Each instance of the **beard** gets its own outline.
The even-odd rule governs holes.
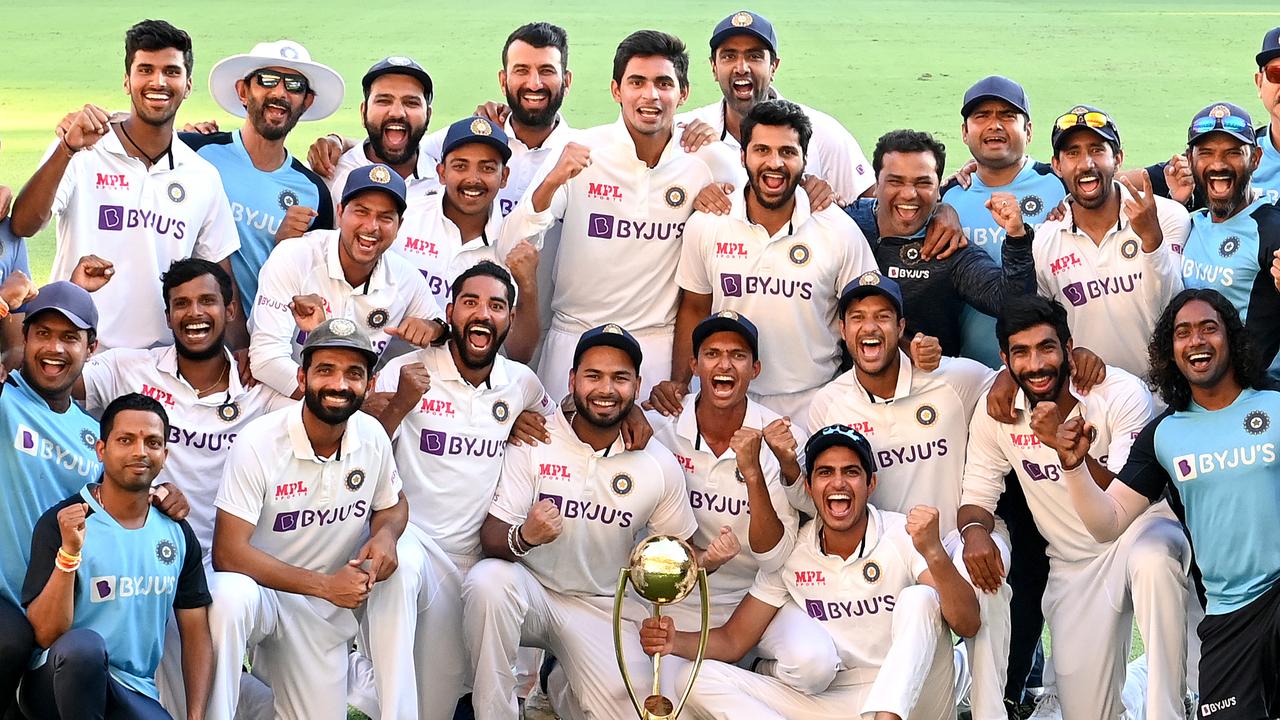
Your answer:
[[[1042,374],[1040,371],[1021,373],[1014,377],[1017,384],[1031,402],[1031,406],[1039,402],[1053,401],[1057,400],[1065,384],[1069,381],[1070,371],[1069,365],[1065,362],[1058,368],[1056,380],[1046,394],[1042,396],[1035,393],[1029,388],[1028,378]]]
[[[335,426],[345,422],[360,409],[363,399],[350,391],[315,391],[308,387],[304,393],[304,400],[306,408],[318,419],[328,425]],[[332,408],[323,404],[323,400],[330,397],[341,398],[347,400],[347,406],[340,408]]]
[[[407,162],[415,156],[419,150],[420,142],[427,130],[427,125],[415,126],[406,119],[402,120],[385,120],[380,126],[374,126],[365,118],[364,125],[371,146],[376,157],[391,165],[398,165]],[[402,122],[408,126],[408,136],[403,150],[398,152],[392,152],[388,150],[384,141],[385,126],[392,122]]]
[[[176,353],[182,358],[195,361],[203,361],[211,359],[220,355],[224,352],[225,340],[225,330],[209,347],[202,350],[193,350],[184,345],[176,332],[174,345]]]
[[[762,194],[759,177],[760,173],[750,175],[750,185],[756,202],[766,209],[775,210],[786,206],[792,199],[801,180],[800,176],[791,176],[787,174],[785,188],[777,201],[768,201]],[[785,175],[787,171],[782,171]]]
[[[523,109],[518,96],[504,89],[506,100],[512,116],[519,124],[529,127],[543,128],[553,124],[564,100],[565,90],[562,85],[559,93],[553,94],[548,91],[549,97],[546,107],[540,111],[530,111]]]
[[[1207,205],[1214,218],[1220,221],[1229,218],[1250,203],[1250,187],[1249,178],[1242,179],[1233,171],[1227,171],[1223,174],[1229,174],[1233,189],[1226,200],[1215,200],[1208,197],[1207,189],[1208,185],[1208,178],[1197,175],[1196,180],[1198,190],[1205,195]]]
[[[605,430],[610,430],[619,427],[634,405],[634,398],[626,399],[618,398],[618,403],[613,413],[606,415],[600,413],[591,405],[589,396],[581,396],[575,391],[573,397],[574,404],[580,417],[594,427]]]
[[[472,322],[465,329],[450,325],[450,338],[458,352],[459,357],[467,368],[471,370],[480,370],[491,366],[495,359],[509,332],[509,328],[501,333],[498,332],[496,326],[490,323],[480,322]],[[490,332],[490,346],[486,351],[477,356],[471,350],[466,340],[468,329],[474,327],[486,327]]]
[[[296,125],[304,111],[302,106],[295,108],[288,103],[278,100],[268,100],[262,103],[250,96],[246,109],[247,114],[256,132],[265,139],[273,141],[285,138]],[[272,125],[264,118],[264,112],[269,107],[280,108],[286,112],[286,121],[280,125]]]

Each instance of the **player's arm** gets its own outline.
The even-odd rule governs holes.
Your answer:
[[[1128,460],[1119,474],[1117,482],[1111,482],[1105,491],[1098,486],[1079,458],[1087,454],[1091,443],[1091,427],[1078,416],[1060,426],[1057,434],[1058,450],[1063,466],[1063,481],[1067,486],[1074,507],[1091,535],[1099,542],[1113,542],[1153,502],[1159,499],[1171,480],[1166,470],[1160,465],[1154,449],[1154,437],[1156,429],[1166,413],[1150,423],[1139,435],[1131,448]]]
[[[370,521],[370,537],[358,551],[352,562],[357,563],[368,573],[371,589],[373,583],[385,580],[398,568],[397,543],[407,526],[409,517],[407,500],[397,485],[395,503],[389,507],[373,510]]]
[[[521,445],[508,447],[504,455],[502,473],[489,512],[481,526],[480,537],[482,550],[486,556],[517,562],[522,556],[532,552],[539,552],[538,548],[556,540],[563,530],[563,519],[556,504],[549,498],[537,499],[536,494],[536,481],[532,469],[531,447]]]
[[[730,439],[730,446],[735,452],[737,468],[747,488],[748,493],[749,513],[748,546],[753,554],[766,554],[774,550],[783,539],[785,528],[774,507],[760,458],[761,448],[764,438],[764,432],[753,428],[743,427],[738,429]]]
[[[672,382],[682,387],[686,394],[693,374],[689,359],[693,357],[692,333],[695,326],[712,313],[712,295],[692,292],[682,288],[679,293],[679,303],[677,311],[672,353],[671,378]]]
[[[23,585],[22,600],[38,646],[46,649],[71,628],[74,617],[74,594],[77,571],[66,571],[58,566],[66,567],[66,559],[75,558],[76,565],[84,545],[88,505],[77,500],[46,511],[35,526],[31,543],[31,559]]]
[[[36,234],[51,218],[56,204],[65,204],[67,197],[58,197],[70,191],[65,187],[64,178],[72,159],[77,153],[90,147],[111,131],[108,114],[100,107],[86,104],[81,111],[70,116],[67,128],[50,147],[43,162],[16,197],[10,215],[10,230],[19,237],[29,237]]]
[[[537,272],[540,259],[539,251],[529,242],[520,239],[502,260],[510,270],[517,292],[515,304],[511,309],[511,319],[509,332],[505,345],[508,357],[518,362],[528,363],[536,352],[541,335],[539,309],[541,292],[537,280]]]
[[[974,414],[970,427],[957,521],[964,545],[962,557],[974,586],[987,593],[995,593],[999,588],[1007,572],[1002,556],[992,536],[995,526],[993,511],[1005,488],[1005,478],[1012,466],[998,444],[997,435],[1003,428],[984,413],[979,412]]]
[[[724,625],[710,629],[704,658],[733,664],[742,659],[750,649],[757,645],[779,608],[763,601],[748,593]],[[691,660],[696,658],[700,639],[700,633],[677,631],[672,618],[664,616],[658,619],[648,618],[643,621],[639,633],[642,646],[647,654],[670,654]]]
[[[374,413],[389,437],[395,437],[403,420],[416,408],[430,387],[430,374],[422,361],[411,361],[419,356],[416,353],[395,358],[376,374],[375,391],[379,394],[390,394],[390,397],[381,410]]]
[[[268,258],[259,274],[259,290],[252,309],[252,327],[249,355],[250,368],[255,378],[283,395],[301,399],[302,389],[298,381],[299,366],[293,359],[292,339],[298,328],[290,305],[294,296],[302,292],[303,258],[293,251],[295,246],[287,242],[277,247]]]
[[[213,602],[208,590],[200,545],[188,523],[181,522],[184,538],[184,555],[173,603],[174,614],[181,642],[182,671],[188,707],[188,719],[203,720],[212,684],[214,656],[208,620],[208,608]]]
[[[939,512],[936,508],[920,505],[911,508],[907,518],[907,531],[917,552],[928,566],[916,575],[920,583],[934,588],[940,596],[942,616],[954,632],[963,637],[973,637],[978,631],[980,624],[978,600],[973,588],[960,573],[947,552],[940,537],[938,524]]]
[[[255,525],[219,507],[216,514],[212,559],[215,570],[222,572],[235,572],[248,576],[263,587],[296,594],[327,598],[327,586],[330,576],[286,563],[250,544]]]

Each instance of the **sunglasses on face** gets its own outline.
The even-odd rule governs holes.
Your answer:
[[[1067,113],[1060,116],[1055,122],[1055,126],[1058,130],[1063,131],[1080,126],[1085,126],[1097,129],[1104,128],[1111,124],[1111,119],[1104,113],[1097,111],[1090,111],[1082,113]]]
[[[1265,78],[1269,83],[1276,84],[1280,84],[1280,64],[1272,64],[1266,66],[1261,70]]]
[[[1221,118],[1209,117],[1198,118],[1194,120],[1191,126],[1192,131],[1198,134],[1208,132],[1216,129],[1220,129],[1231,132],[1241,132],[1247,129],[1248,125],[1244,118],[1236,116],[1226,116]]]
[[[309,84],[305,76],[298,74],[286,74],[270,71],[259,70],[252,73],[246,80],[255,79],[259,86],[266,89],[273,89],[283,81],[286,92],[293,94],[306,94],[309,90]]]

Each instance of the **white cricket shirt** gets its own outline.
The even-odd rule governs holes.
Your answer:
[[[939,531],[942,538],[956,528],[970,420],[976,412],[985,413],[985,407],[978,408],[978,401],[996,373],[980,363],[964,358],[943,358],[938,368],[930,374],[914,368],[906,355],[899,351],[899,373],[892,399],[873,397],[858,381],[855,369],[842,374],[816,394],[810,404],[808,427],[815,430],[835,423],[853,426],[867,438],[875,452],[877,485],[870,499],[877,507],[906,514],[916,505],[927,505],[939,509]]]
[[[397,327],[405,318],[431,319],[443,316],[423,276],[400,256],[390,252],[384,253],[365,284],[353,288],[346,280],[338,257],[339,230],[318,230],[281,242],[271,254],[261,271],[258,293],[250,320],[250,362],[254,377],[285,395],[291,395],[297,387],[297,376],[305,334],[299,331],[289,307],[294,296],[314,293],[324,299],[326,318],[344,317],[357,323],[372,341],[375,352],[381,352],[390,338],[385,329]]]
[[[193,257],[219,262],[239,249],[239,239],[218,170],[174,136],[169,151],[150,167],[127,154],[116,131],[110,131],[91,147],[72,157],[55,193],[51,211],[56,218],[56,250],[50,280],[69,280],[80,257],[92,254],[113,262],[116,274],[92,296],[101,316],[97,333],[101,348],[142,348],[173,341],[165,319],[160,276],[176,260]],[[56,139],[45,153],[45,160],[54,152],[65,152]]]
[[[803,189],[796,188],[796,206],[790,223],[771,238],[765,228],[748,220],[743,193],[734,193],[732,212],[727,217],[695,212],[686,224],[676,279],[679,286],[689,292],[712,296],[712,311],[733,310],[751,319],[760,330],[761,373],[752,383],[752,391],[761,395],[793,394],[824,385],[835,375],[839,363],[837,301],[843,287],[864,272],[879,269],[862,232],[848,215],[835,205],[813,214]]]
[[[536,548],[520,560],[545,587],[563,594],[585,596],[614,596],[619,576],[640,536],[650,533],[665,534],[688,540],[699,528],[685,492],[684,477],[669,449],[650,441],[643,450],[627,451],[620,436],[612,445],[598,452],[580,440],[559,408],[546,421],[551,442],[507,448],[502,473],[489,513],[510,526],[523,523],[533,503],[550,498],[559,508],[564,522],[558,539]]]
[[[452,300],[451,291],[453,280],[464,271],[479,262],[487,260],[506,266],[498,256],[496,247],[503,220],[496,203],[492,206],[483,234],[464,243],[459,228],[443,213],[444,189],[428,193],[408,209],[403,216],[398,235],[390,250],[403,258],[416,268],[426,280],[438,305],[443,308]]]
[[[478,560],[481,556],[479,531],[489,509],[501,473],[506,442],[516,417],[526,409],[548,416],[556,407],[531,369],[498,354],[488,380],[477,388],[462,378],[448,346],[422,349],[393,359],[379,373],[376,388],[379,392],[396,392],[401,366],[421,361],[429,372],[432,384],[415,409],[402,420],[393,444],[409,505],[411,522],[431,536],[446,553]]]
[[[410,177],[405,178],[407,204],[412,207],[429,192],[439,189],[441,184],[436,172],[437,158],[423,151],[421,144],[414,170]],[[367,139],[341,155],[335,166],[333,176],[328,181],[336,212],[341,200],[347,177],[355,169],[374,164],[366,155]]]
[[[215,507],[256,526],[250,544],[287,564],[331,575],[352,558],[369,535],[371,513],[396,506],[402,485],[395,466],[390,441],[376,419],[360,411],[349,417],[339,450],[332,458],[317,458],[302,422],[302,403],[261,416],[247,425],[227,460],[223,481]]]

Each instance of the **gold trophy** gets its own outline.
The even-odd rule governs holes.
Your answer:
[[[621,569],[615,600],[613,619],[616,658],[632,703],[641,720],[676,720],[688,697],[701,664],[707,643],[709,630],[709,593],[706,571],[697,566],[693,549],[684,540],[668,535],[653,535],[641,541],[631,553],[628,566]],[[652,617],[659,618],[661,606],[681,602],[697,584],[701,599],[701,625],[699,645],[689,682],[676,705],[660,692],[660,653],[653,656],[653,692],[640,703],[628,672],[622,648],[621,632],[622,608],[628,579],[639,595],[653,604]]]

